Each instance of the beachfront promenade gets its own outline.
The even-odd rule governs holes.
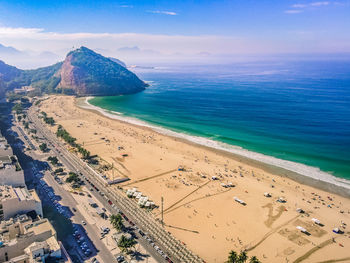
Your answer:
[[[36,113],[37,107],[31,107],[28,112],[28,116],[29,118],[46,139],[52,150],[56,152],[59,155],[63,162],[68,163],[78,171],[88,178],[105,194],[105,198],[112,201],[116,206],[144,232],[155,241],[162,250],[167,253],[173,262],[202,262],[204,261],[195,255],[182,243],[174,237],[162,227],[160,223],[156,221],[152,215],[139,208],[137,204],[134,201],[127,198],[123,192],[115,187],[107,186],[99,174],[90,167],[77,156],[66,149],[64,145],[51,131],[46,128],[38,118]]]

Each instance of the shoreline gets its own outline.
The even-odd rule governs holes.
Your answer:
[[[122,114],[104,109],[93,105],[87,101],[93,97],[82,97],[75,99],[75,105],[80,108],[126,124],[136,126],[143,129],[152,130],[152,131],[179,141],[202,148],[209,151],[233,158],[237,161],[259,168],[282,177],[286,177],[301,184],[303,184],[348,198],[350,198],[350,181],[332,175],[322,171],[318,168],[295,162],[284,160],[254,152],[249,151],[239,147],[218,142],[202,137],[188,135],[181,133],[172,131],[162,127],[158,127],[138,119],[122,116]]]

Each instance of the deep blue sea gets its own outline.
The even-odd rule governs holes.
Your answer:
[[[227,65],[212,65],[190,66],[169,65],[150,69],[134,69],[133,71],[150,85],[145,91],[134,95],[111,97],[97,97],[88,101],[93,105],[122,114],[122,116],[135,118],[153,125],[189,135],[202,137],[226,144],[238,146],[251,151],[318,168],[337,177],[350,179],[350,62],[337,61],[301,62],[261,62],[239,63]]]

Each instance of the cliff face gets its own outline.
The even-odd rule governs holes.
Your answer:
[[[10,90],[17,87],[26,86],[30,85],[35,88],[43,92],[60,92],[82,96],[90,95],[103,96],[129,94],[136,93],[144,90],[147,85],[142,81],[133,73],[124,67],[108,58],[104,57],[85,47],[82,47],[69,53],[64,61],[51,66],[34,70],[20,70],[14,67],[9,66],[4,63],[0,63],[0,92],[2,86],[4,90]]]
[[[144,90],[147,85],[142,81],[133,73],[117,63],[90,50],[82,46],[81,48],[69,53],[66,58],[61,68],[60,73],[61,81],[59,85],[59,88],[72,90],[76,94],[80,96],[87,95],[110,95],[129,94],[138,92]]]

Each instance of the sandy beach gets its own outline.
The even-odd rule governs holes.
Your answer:
[[[53,96],[40,103],[40,109],[55,119],[56,123],[62,125],[81,144],[94,155],[98,155],[106,165],[112,165],[113,169],[103,173],[111,179],[128,177],[129,181],[119,184],[125,190],[135,187],[157,205],[161,206],[161,198],[164,197],[164,220],[166,229],[207,262],[225,262],[230,250],[240,251],[246,248],[249,256],[255,255],[263,262],[350,262],[350,199],[344,197],[344,191],[340,195],[324,191],[327,187],[314,187],[299,183],[308,180],[294,175],[294,180],[283,171],[268,168],[245,159],[241,160],[234,155],[186,142],[183,140],[160,134],[151,129],[109,118],[93,110],[89,110],[76,106],[84,103],[84,98],[77,98],[66,96]],[[156,208],[151,213],[160,220],[160,209]],[[331,231],[335,228],[340,228],[344,233],[340,235]],[[317,225],[311,219],[316,217],[323,225]],[[308,233],[302,233],[296,226],[304,227]],[[246,206],[235,201],[234,197],[244,201]],[[302,209],[305,213],[296,212],[297,208]],[[178,171],[179,167],[184,167],[183,171]],[[272,197],[264,196],[268,192]],[[57,131],[56,125],[52,130]]]

